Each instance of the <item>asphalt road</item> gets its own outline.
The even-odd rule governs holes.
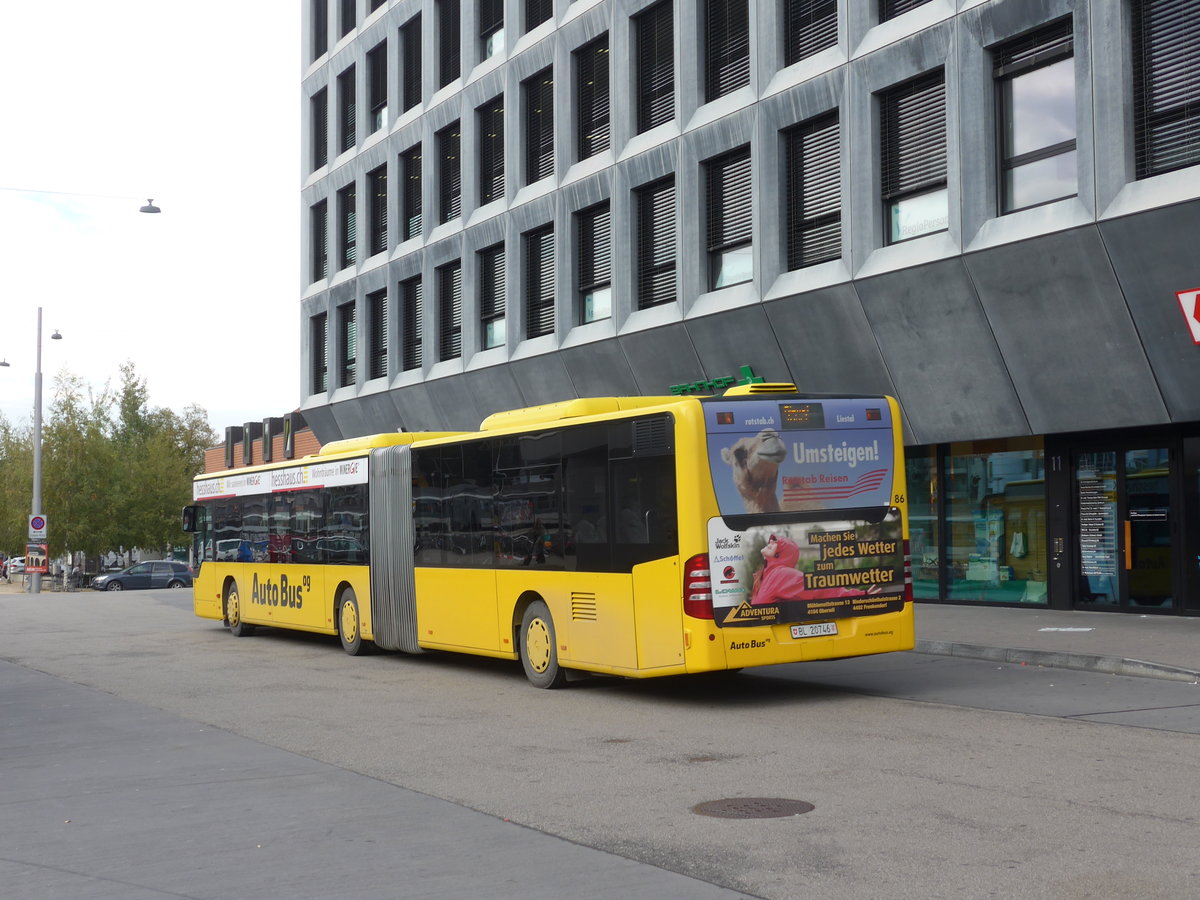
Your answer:
[[[216,623],[193,618],[187,592],[5,596],[0,604],[0,659],[345,770],[479,811],[584,845],[759,897],[1042,897],[1065,898],[1191,897],[1200,894],[1200,827],[1194,773],[1200,749],[1200,689],[1193,685],[908,654],[789,667],[730,676],[629,682],[595,678],[552,693],[529,687],[516,664],[444,655],[347,657],[334,639],[266,631],[236,640]],[[697,815],[692,807],[708,800],[747,797],[807,801],[814,810],[787,818],[720,819]],[[582,886],[577,896],[622,896],[613,883]]]

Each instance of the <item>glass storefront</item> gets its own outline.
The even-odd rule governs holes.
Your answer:
[[[940,448],[913,448],[907,454],[910,522],[910,547],[913,561],[914,595],[917,599],[943,599],[955,602],[1046,605],[1047,594],[1045,462],[1041,438],[1016,439],[954,443]]]

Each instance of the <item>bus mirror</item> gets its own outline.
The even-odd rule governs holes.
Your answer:
[[[193,533],[199,530],[198,525],[201,507],[195,506],[187,506],[182,509],[182,531],[189,533]]]

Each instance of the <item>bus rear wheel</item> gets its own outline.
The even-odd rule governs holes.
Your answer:
[[[338,614],[337,618],[339,635],[343,648],[349,655],[356,656],[365,652],[369,648],[369,643],[363,639],[361,629],[361,619],[356,597],[353,589],[347,588],[341,595],[338,602]]]
[[[520,652],[522,664],[528,680],[536,687],[546,689],[557,689],[566,683],[566,671],[558,663],[556,634],[554,624],[548,608],[543,601],[539,600],[530,604],[523,615],[520,633]]]
[[[231,583],[226,590],[224,603],[225,609],[225,619],[230,631],[236,637],[247,636],[254,633],[254,627],[245,623],[242,619],[241,613],[239,592],[236,583]]]

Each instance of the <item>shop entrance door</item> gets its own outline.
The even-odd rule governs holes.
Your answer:
[[[1073,481],[1076,524],[1076,608],[1173,612],[1179,595],[1174,585],[1176,566],[1174,556],[1171,463],[1172,455],[1168,447],[1145,447],[1130,445],[1110,445],[1077,450],[1073,455]]]

